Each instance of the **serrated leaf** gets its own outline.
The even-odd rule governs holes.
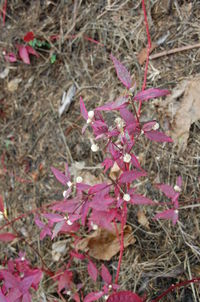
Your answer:
[[[12,241],[16,238],[18,237],[14,234],[7,232],[3,233],[1,233],[0,236],[0,241],[7,242],[8,242]]]
[[[135,101],[146,101],[150,99],[156,98],[170,94],[170,91],[165,89],[149,88],[151,89],[144,90],[138,93],[134,98]]]
[[[132,81],[131,76],[129,72],[123,64],[115,57],[111,54],[110,57],[113,62],[114,65],[117,73],[117,75],[119,79],[123,84],[123,85],[129,89],[130,89],[132,85]]]
[[[92,280],[96,282],[98,275],[98,271],[95,264],[90,260],[89,261],[87,268],[89,274],[92,279]]]
[[[143,176],[145,176],[148,174],[144,171],[125,171],[127,172],[123,172],[120,177],[119,179],[119,183],[130,183],[135,180]]]
[[[160,142],[160,143],[164,142],[168,142],[172,143],[174,141],[171,138],[162,132],[157,131],[154,130],[150,131],[144,132],[145,136],[149,139],[153,141]]]

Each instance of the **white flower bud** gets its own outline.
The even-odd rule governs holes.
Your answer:
[[[123,158],[123,161],[126,163],[130,163],[131,159],[131,155],[127,153],[126,153]]]
[[[91,226],[93,230],[97,230],[98,229],[98,225],[97,225],[92,222],[91,221]]]
[[[177,185],[176,186],[175,184],[174,189],[176,192],[181,192],[181,188]]]
[[[79,183],[83,182],[83,178],[80,176],[79,175],[76,179],[76,182]]]
[[[152,130],[158,130],[160,126],[158,125],[160,124],[156,122],[152,128]]]
[[[64,198],[68,197],[68,192],[67,191],[63,191],[63,196]]]
[[[91,119],[94,117],[94,110],[93,112],[92,110],[88,112],[88,118]]]
[[[99,150],[99,146],[96,144],[92,144],[91,148],[92,152],[97,152]]]
[[[145,134],[144,133],[143,129],[142,131],[141,129],[141,135]]]
[[[71,222],[68,218],[67,221],[66,221],[69,226],[70,226],[74,223],[72,222]]]
[[[107,287],[110,289],[112,289],[112,285],[111,284]]]
[[[4,216],[2,212],[0,212],[0,220],[1,222],[4,218]]]
[[[177,215],[179,211],[177,209],[174,211]]]
[[[25,257],[23,255],[21,258],[21,261],[24,261],[25,259]]]
[[[67,182],[68,187],[71,187],[72,186],[72,182],[70,181]]]
[[[88,118],[87,120],[87,124],[90,124],[92,121],[92,119]]]
[[[128,200],[129,202],[131,198],[129,194],[124,194],[123,196],[123,200],[128,202]]]
[[[71,295],[71,291],[70,290],[65,293],[70,296]]]

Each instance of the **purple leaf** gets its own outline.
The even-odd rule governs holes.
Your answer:
[[[137,121],[134,116],[127,108],[122,108],[124,109],[120,109],[120,114],[121,116],[127,124],[133,124],[137,123]]]
[[[130,89],[132,85],[132,81],[131,76],[129,72],[123,64],[119,61],[118,61],[116,57],[114,57],[111,53],[110,57],[113,62],[114,65],[117,73],[117,75],[119,79],[123,84],[123,85],[129,89]]]
[[[98,271],[95,264],[94,264],[90,259],[87,267],[88,271],[88,272],[93,281],[97,282],[96,281],[98,276]]]
[[[27,46],[21,45],[18,46],[19,54],[19,55],[22,60],[25,64],[30,64],[30,60],[28,51],[26,47]]]
[[[162,191],[168,198],[174,198],[174,197],[176,194],[175,190],[169,185],[165,184],[157,184],[156,187]]]
[[[101,272],[101,276],[105,283],[109,284],[108,285],[112,283],[112,277],[106,266],[103,264],[102,265]]]
[[[142,129],[144,132],[151,131],[153,127],[157,122],[155,121],[150,121],[146,123],[145,123],[142,128]]]
[[[92,302],[97,300],[101,298],[104,294],[104,292],[102,291],[98,292],[92,292],[87,295],[84,299],[84,302]]]
[[[9,53],[4,56],[6,61],[9,62],[11,62],[12,63],[17,61],[16,55],[13,53]]]
[[[141,169],[140,163],[139,162],[137,158],[134,154],[131,154],[131,162],[137,169]]]
[[[150,88],[150,89],[145,90],[138,93],[134,98],[135,101],[146,101],[153,98],[156,98],[170,94],[170,91],[165,89]]]
[[[155,215],[154,219],[167,219],[165,220],[171,219],[174,225],[175,225],[178,220],[178,210],[170,209],[168,210],[166,210]]]
[[[120,97],[115,100],[117,101],[111,102],[110,102],[100,107],[97,107],[96,110],[104,111],[119,110],[125,107],[126,107],[126,105],[128,100],[128,96],[120,96]]]
[[[89,189],[88,194],[94,194],[98,192],[106,190],[108,193],[109,191],[109,185],[106,183],[100,183],[102,184],[97,184],[93,186]]]
[[[173,140],[162,132],[157,131],[153,130],[152,131],[144,132],[145,136],[149,139],[157,142],[173,142]]]
[[[55,222],[59,222],[64,220],[64,217],[58,214],[52,214],[54,213],[50,214],[52,213],[46,213],[48,214],[44,214],[44,217],[51,221],[55,223]]]
[[[103,199],[102,197],[100,200],[98,195],[96,199],[95,197],[90,204],[90,207],[96,210],[99,210],[104,211],[108,210],[108,207],[113,203],[114,199],[112,198]]]
[[[80,97],[80,107],[81,113],[83,117],[87,122],[88,119],[88,113],[86,108],[82,97]]]
[[[110,295],[106,302],[121,302],[119,301],[128,302],[143,302],[144,300],[142,299],[136,294],[132,292],[128,291],[120,291],[122,292],[117,292]]]
[[[143,205],[150,205],[155,204],[152,200],[144,196],[138,194],[134,194],[131,196],[131,200],[128,202],[132,204]]]
[[[53,167],[51,167],[51,170],[58,181],[65,186],[69,180],[70,179],[61,172],[57,169]]]
[[[144,171],[127,171],[123,173],[122,173],[119,179],[119,183],[130,183],[135,180],[143,176],[145,176],[148,174]]]
[[[0,292],[0,301],[3,302],[8,302],[7,298],[3,295],[1,291]]]
[[[39,57],[39,55],[35,50],[35,49],[28,45],[27,44],[26,48],[29,54],[31,54],[37,57]]]
[[[5,285],[7,289],[10,288],[19,288],[19,282],[17,278],[9,272],[7,271],[1,271],[1,275],[2,275],[5,281]]]

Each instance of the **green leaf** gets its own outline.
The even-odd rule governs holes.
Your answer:
[[[50,59],[51,63],[54,64],[56,60],[56,54],[53,54]]]

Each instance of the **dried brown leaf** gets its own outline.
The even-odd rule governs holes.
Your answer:
[[[138,220],[139,224],[143,226],[147,229],[149,230],[150,229],[149,222],[144,212],[145,211],[139,210],[137,214],[138,218]]]
[[[113,231],[109,231],[105,229],[101,229],[99,228],[86,238],[85,238],[78,242],[76,246],[77,249],[86,252],[88,252],[89,256],[99,260],[109,260],[120,251],[120,244],[119,240],[121,232],[121,225],[117,224],[118,231],[119,235],[118,239],[114,226],[113,227]],[[132,230],[131,226],[127,225],[124,228],[124,247],[128,247],[130,244],[134,244],[135,243],[135,239],[132,234]]]
[[[200,80],[200,76],[196,77],[182,82],[173,90],[171,95],[168,96],[164,104],[160,106],[161,111],[164,117],[164,122],[165,128],[167,127],[168,132],[167,134],[173,138],[175,144],[178,146],[179,151],[184,151],[187,146],[187,141],[189,137],[190,126],[198,120],[200,119],[200,84],[199,86]]]
[[[148,48],[146,47],[142,49],[137,56],[138,61],[140,65],[143,65],[146,60],[147,56],[147,52]],[[157,46],[158,48],[158,44],[156,43],[152,43],[152,45],[150,49],[150,54]]]

